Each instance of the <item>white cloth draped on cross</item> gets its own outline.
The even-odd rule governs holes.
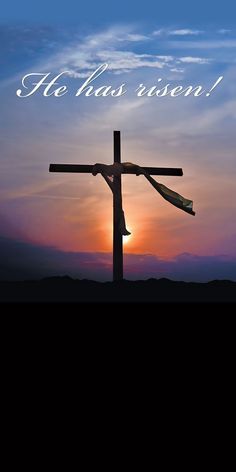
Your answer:
[[[143,168],[135,164],[128,162],[121,163],[115,163],[111,165],[102,164],[98,163],[94,165],[92,173],[95,177],[99,172],[101,174],[114,194],[113,177],[115,176],[119,176],[131,167],[135,167],[136,175],[144,175],[144,176],[165,200],[169,201],[170,203],[184,211],[192,215],[196,215],[193,209],[193,201],[185,198],[179,194],[173,191],[162,184],[153,179],[150,174],[146,172]],[[122,208],[120,219],[120,228],[122,235],[129,235],[130,233],[127,229],[125,223],[125,219],[123,210]]]

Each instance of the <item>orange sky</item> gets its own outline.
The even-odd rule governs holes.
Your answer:
[[[219,182],[208,187],[207,179],[210,183],[210,177],[193,180],[187,173],[184,177],[160,177],[159,181],[187,197],[195,200],[196,217],[194,217],[176,208],[164,200],[143,177],[129,176],[123,176],[123,205],[125,212],[127,228],[132,232],[131,237],[124,237],[124,251],[130,253],[150,253],[169,258],[182,252],[214,254],[218,249],[219,242],[225,237],[224,219],[229,227],[228,216],[220,210],[225,206],[230,209],[231,201],[230,184],[233,191],[233,182],[229,181],[227,191],[219,193]],[[44,183],[22,189],[8,194],[8,198],[5,203],[9,211],[9,219],[15,230],[22,230],[26,240],[42,245],[56,247],[65,251],[98,251],[110,252],[112,248],[112,194],[101,176],[58,174],[48,174]],[[211,212],[210,207],[213,201],[217,202],[219,213]],[[215,228],[217,223],[218,229],[217,234]],[[233,228],[234,220],[230,222]]]

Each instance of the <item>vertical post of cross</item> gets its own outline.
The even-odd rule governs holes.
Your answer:
[[[121,175],[119,176],[114,176],[113,185],[114,185],[113,198],[113,281],[121,281],[123,278],[123,239],[120,226],[120,222],[122,211],[122,204],[121,181]],[[121,163],[121,148],[120,131],[114,131],[114,163]]]

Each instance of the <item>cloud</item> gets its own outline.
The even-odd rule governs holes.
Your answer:
[[[59,48],[59,44],[53,48],[49,48],[50,42],[48,40],[48,47],[49,55],[44,55],[40,61],[34,65],[34,69],[44,72],[55,70],[61,72],[67,70],[70,77],[77,79],[85,79],[103,63],[108,63],[109,67],[108,72],[116,75],[129,73],[135,70],[144,69],[164,69],[175,74],[179,64],[179,59],[176,54],[153,54],[153,50],[143,48],[150,41],[154,41],[155,37],[162,36],[169,40],[161,42],[163,48],[170,47],[183,49],[187,49],[191,47],[204,49],[212,44],[215,46],[215,41],[170,41],[171,37],[177,36],[200,35],[203,31],[195,29],[173,29],[163,28],[146,34],[142,34],[133,30],[130,26],[119,25],[110,27],[103,31],[98,32],[82,37],[74,37],[65,43],[65,47]],[[181,59],[181,62],[196,64],[207,64],[209,60],[201,57]],[[137,49],[136,43],[142,43],[142,50]],[[234,42],[229,44],[233,46]]]
[[[132,43],[142,41],[146,41],[153,36],[164,34],[170,36],[175,34],[177,35],[192,34],[201,33],[197,30],[158,30],[149,35],[143,35],[130,32],[126,27],[114,27],[102,32],[87,36],[82,40],[72,43],[42,65],[44,70],[60,69],[60,71],[67,70],[70,77],[85,79],[102,64],[107,63],[109,66],[108,72],[115,74],[128,73],[135,70],[141,69],[168,69],[171,71],[177,67],[178,70],[179,58],[173,55],[165,55],[134,51]],[[209,62],[207,58],[193,57],[180,58],[181,62],[186,63],[205,64]]]
[[[75,59],[74,61],[70,62],[69,67],[66,63],[61,69],[67,68],[67,75],[73,78],[87,78],[94,71],[103,64],[108,64],[108,71],[115,74],[128,73],[134,70],[142,68],[147,68],[162,69],[169,64],[167,62],[165,59],[159,59],[155,56],[138,54],[130,51],[117,51],[113,50],[112,52],[103,50],[105,51],[98,51],[96,54],[96,59],[94,58],[90,63],[88,59],[86,63],[81,64],[80,59]],[[84,72],[80,72],[83,67],[85,70]]]
[[[135,52],[131,49],[128,49],[128,45],[136,42],[149,40],[149,36],[128,32],[126,27],[114,27],[102,32],[87,36],[82,40],[72,43],[63,49],[57,54],[49,58],[45,63],[41,65],[41,69],[46,70],[58,69],[61,71],[65,70],[69,71],[69,75],[74,78],[84,78],[88,77],[89,73],[97,68],[104,63],[109,63],[109,71],[118,74],[122,72],[125,73],[141,68],[146,68],[161,69],[173,64],[174,58],[169,55],[157,55],[146,53]]]
[[[185,69],[181,68],[173,67],[175,68],[171,68],[170,71],[176,73],[184,73]]]
[[[120,38],[118,39],[121,41],[138,42],[140,42],[145,41],[150,39],[150,37],[145,35],[137,34],[127,33],[127,34],[123,36]]]
[[[152,36],[160,36],[164,35],[171,36],[197,36],[203,33],[203,31],[202,30],[186,29],[178,29],[172,30],[165,28],[161,28],[163,29],[159,29],[152,32]]]
[[[222,34],[222,35],[231,33],[232,30],[228,29],[222,29],[224,28],[220,29],[217,31],[217,33]]]
[[[165,33],[166,30],[164,29],[158,29],[160,30],[156,30],[152,32],[152,35],[155,36],[160,36]]]
[[[168,32],[168,35],[173,36],[187,36],[191,35],[195,36],[199,35],[203,33],[204,32],[200,30],[186,29],[177,29]]]
[[[179,58],[179,61],[183,63],[194,64],[208,64],[210,63],[210,59],[197,57],[186,56],[188,57],[183,57]]]
[[[86,252],[64,252],[52,247],[45,247],[21,241],[10,240],[4,237],[0,237],[0,255],[1,259],[0,280],[10,280],[35,279],[51,276],[60,275],[68,275],[77,278],[84,278],[102,280],[110,280],[112,271],[112,253]],[[129,279],[146,279],[152,277],[158,278],[165,277],[175,280],[194,281],[207,281],[215,279],[227,279],[236,280],[236,259],[232,259],[225,255],[207,256],[199,256],[187,253],[183,253],[172,259],[164,259],[152,254],[126,254],[124,259],[125,265],[125,277]]]
[[[236,40],[234,39],[230,40],[222,39],[221,40],[217,39],[209,40],[203,41],[205,40],[193,41],[170,41],[168,42],[168,46],[169,48],[180,49],[205,49],[210,50],[208,49],[232,48],[236,48]]]

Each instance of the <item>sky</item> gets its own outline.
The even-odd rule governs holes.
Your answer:
[[[159,23],[163,22],[167,23],[186,22],[192,26],[202,24],[209,25],[213,24],[218,25],[223,22],[227,22],[227,25],[233,26],[234,22],[235,6],[234,0],[226,0],[223,2],[217,2],[213,0],[200,0],[196,3],[192,4],[187,0],[183,0],[163,2],[158,2],[155,0],[147,0],[144,4],[132,1],[120,0],[116,2],[105,0],[86,2],[78,2],[78,0],[67,0],[66,4],[58,0],[43,0],[34,3],[30,0],[11,0],[1,5],[1,17],[3,21],[12,21],[50,23],[77,24],[86,26],[90,24],[95,25],[105,25],[117,22],[136,22]]]
[[[32,7],[32,2],[23,1],[6,4],[1,12],[0,33],[1,66],[0,71],[1,112],[0,117],[0,222],[0,278],[15,279],[65,274],[108,281],[111,277],[112,225],[112,196],[101,176],[61,174],[49,174],[49,163],[69,163],[94,164],[98,162],[111,163],[113,158],[112,139],[113,129],[121,130],[122,144],[122,160],[148,166],[182,167],[184,177],[158,177],[158,181],[194,201],[195,217],[181,211],[162,199],[142,176],[123,176],[123,198],[127,227],[132,234],[124,239],[125,278],[169,277],[173,279],[204,281],[219,278],[236,280],[235,158],[236,80],[236,28],[233,2],[218,3],[201,1],[190,10],[189,2],[173,2],[171,8],[154,2],[146,2],[142,8],[133,2],[119,2],[119,7],[110,2],[91,3],[89,8],[72,1],[62,8],[55,2]],[[69,92],[59,98],[43,96],[42,88],[29,97],[17,97],[16,91],[29,92],[33,79],[27,79],[28,90],[22,86],[22,78],[29,73],[50,74],[51,79],[64,71],[68,71],[60,80],[59,86],[66,84]],[[90,75],[104,62],[109,68],[93,82],[95,89],[107,84],[116,90],[123,82],[127,93],[120,97],[75,96],[76,92]],[[147,87],[170,84],[170,88],[202,85],[204,92],[201,96],[137,97],[135,90],[141,82]],[[221,83],[206,97],[218,77],[223,77]]]

